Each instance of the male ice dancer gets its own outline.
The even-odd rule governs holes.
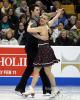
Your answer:
[[[32,73],[34,68],[33,63],[35,57],[37,53],[38,45],[38,43],[37,38],[33,37],[30,33],[27,33],[27,38],[26,49],[25,47],[27,54],[28,63],[27,67],[24,72],[20,81],[18,85],[16,86],[15,91],[17,91],[21,93],[25,92],[25,89],[27,81],[29,78],[29,77]],[[32,27],[34,27],[38,26],[39,19],[40,13],[40,9],[38,5],[32,5],[30,8],[30,13],[31,17],[30,20],[33,24]],[[43,84],[43,94],[50,93],[51,93],[51,85],[49,80],[46,74],[45,73],[43,67],[40,72],[40,76]]]

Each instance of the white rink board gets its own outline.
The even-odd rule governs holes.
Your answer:
[[[55,54],[58,59],[60,59],[60,62],[56,64],[55,63],[52,67],[52,73],[54,73],[55,77],[71,77],[76,78],[76,77],[80,78],[80,47],[78,46],[52,46],[52,50],[53,49]],[[63,67],[65,68],[61,67],[64,65],[63,64],[67,64]]]

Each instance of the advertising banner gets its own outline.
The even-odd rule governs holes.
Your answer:
[[[22,76],[23,72],[27,66],[27,53],[26,55],[24,46],[17,47],[13,46],[12,47],[6,46],[2,46],[4,47],[0,47],[0,76]]]

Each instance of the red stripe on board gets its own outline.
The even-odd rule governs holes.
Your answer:
[[[0,54],[16,54],[14,53],[19,54],[25,54],[25,48],[11,48],[5,47],[7,48],[1,48],[0,46]]]

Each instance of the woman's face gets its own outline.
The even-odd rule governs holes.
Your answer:
[[[64,27],[63,23],[59,23],[58,29],[59,27],[60,31],[62,29],[64,29]]]
[[[8,39],[11,39],[13,35],[14,34],[10,32],[12,31],[9,31],[6,36],[7,36]]]
[[[9,9],[9,15],[13,15],[13,9]]]
[[[76,16],[71,16],[70,18],[70,22],[73,26],[76,22],[76,18],[77,20]]]
[[[26,17],[22,17],[21,22],[25,24],[26,22]]]
[[[4,16],[2,19],[2,22],[6,23],[8,20],[8,16]]]
[[[8,8],[9,4],[9,2],[5,1],[4,3],[4,7],[7,8]]]
[[[40,25],[45,25],[48,21],[48,16],[47,16],[43,14],[40,16]]]
[[[20,30],[24,30],[24,24],[23,23],[19,23],[19,28]]]
[[[61,32],[60,34],[62,38],[66,38],[67,36],[67,32],[65,31]]]

